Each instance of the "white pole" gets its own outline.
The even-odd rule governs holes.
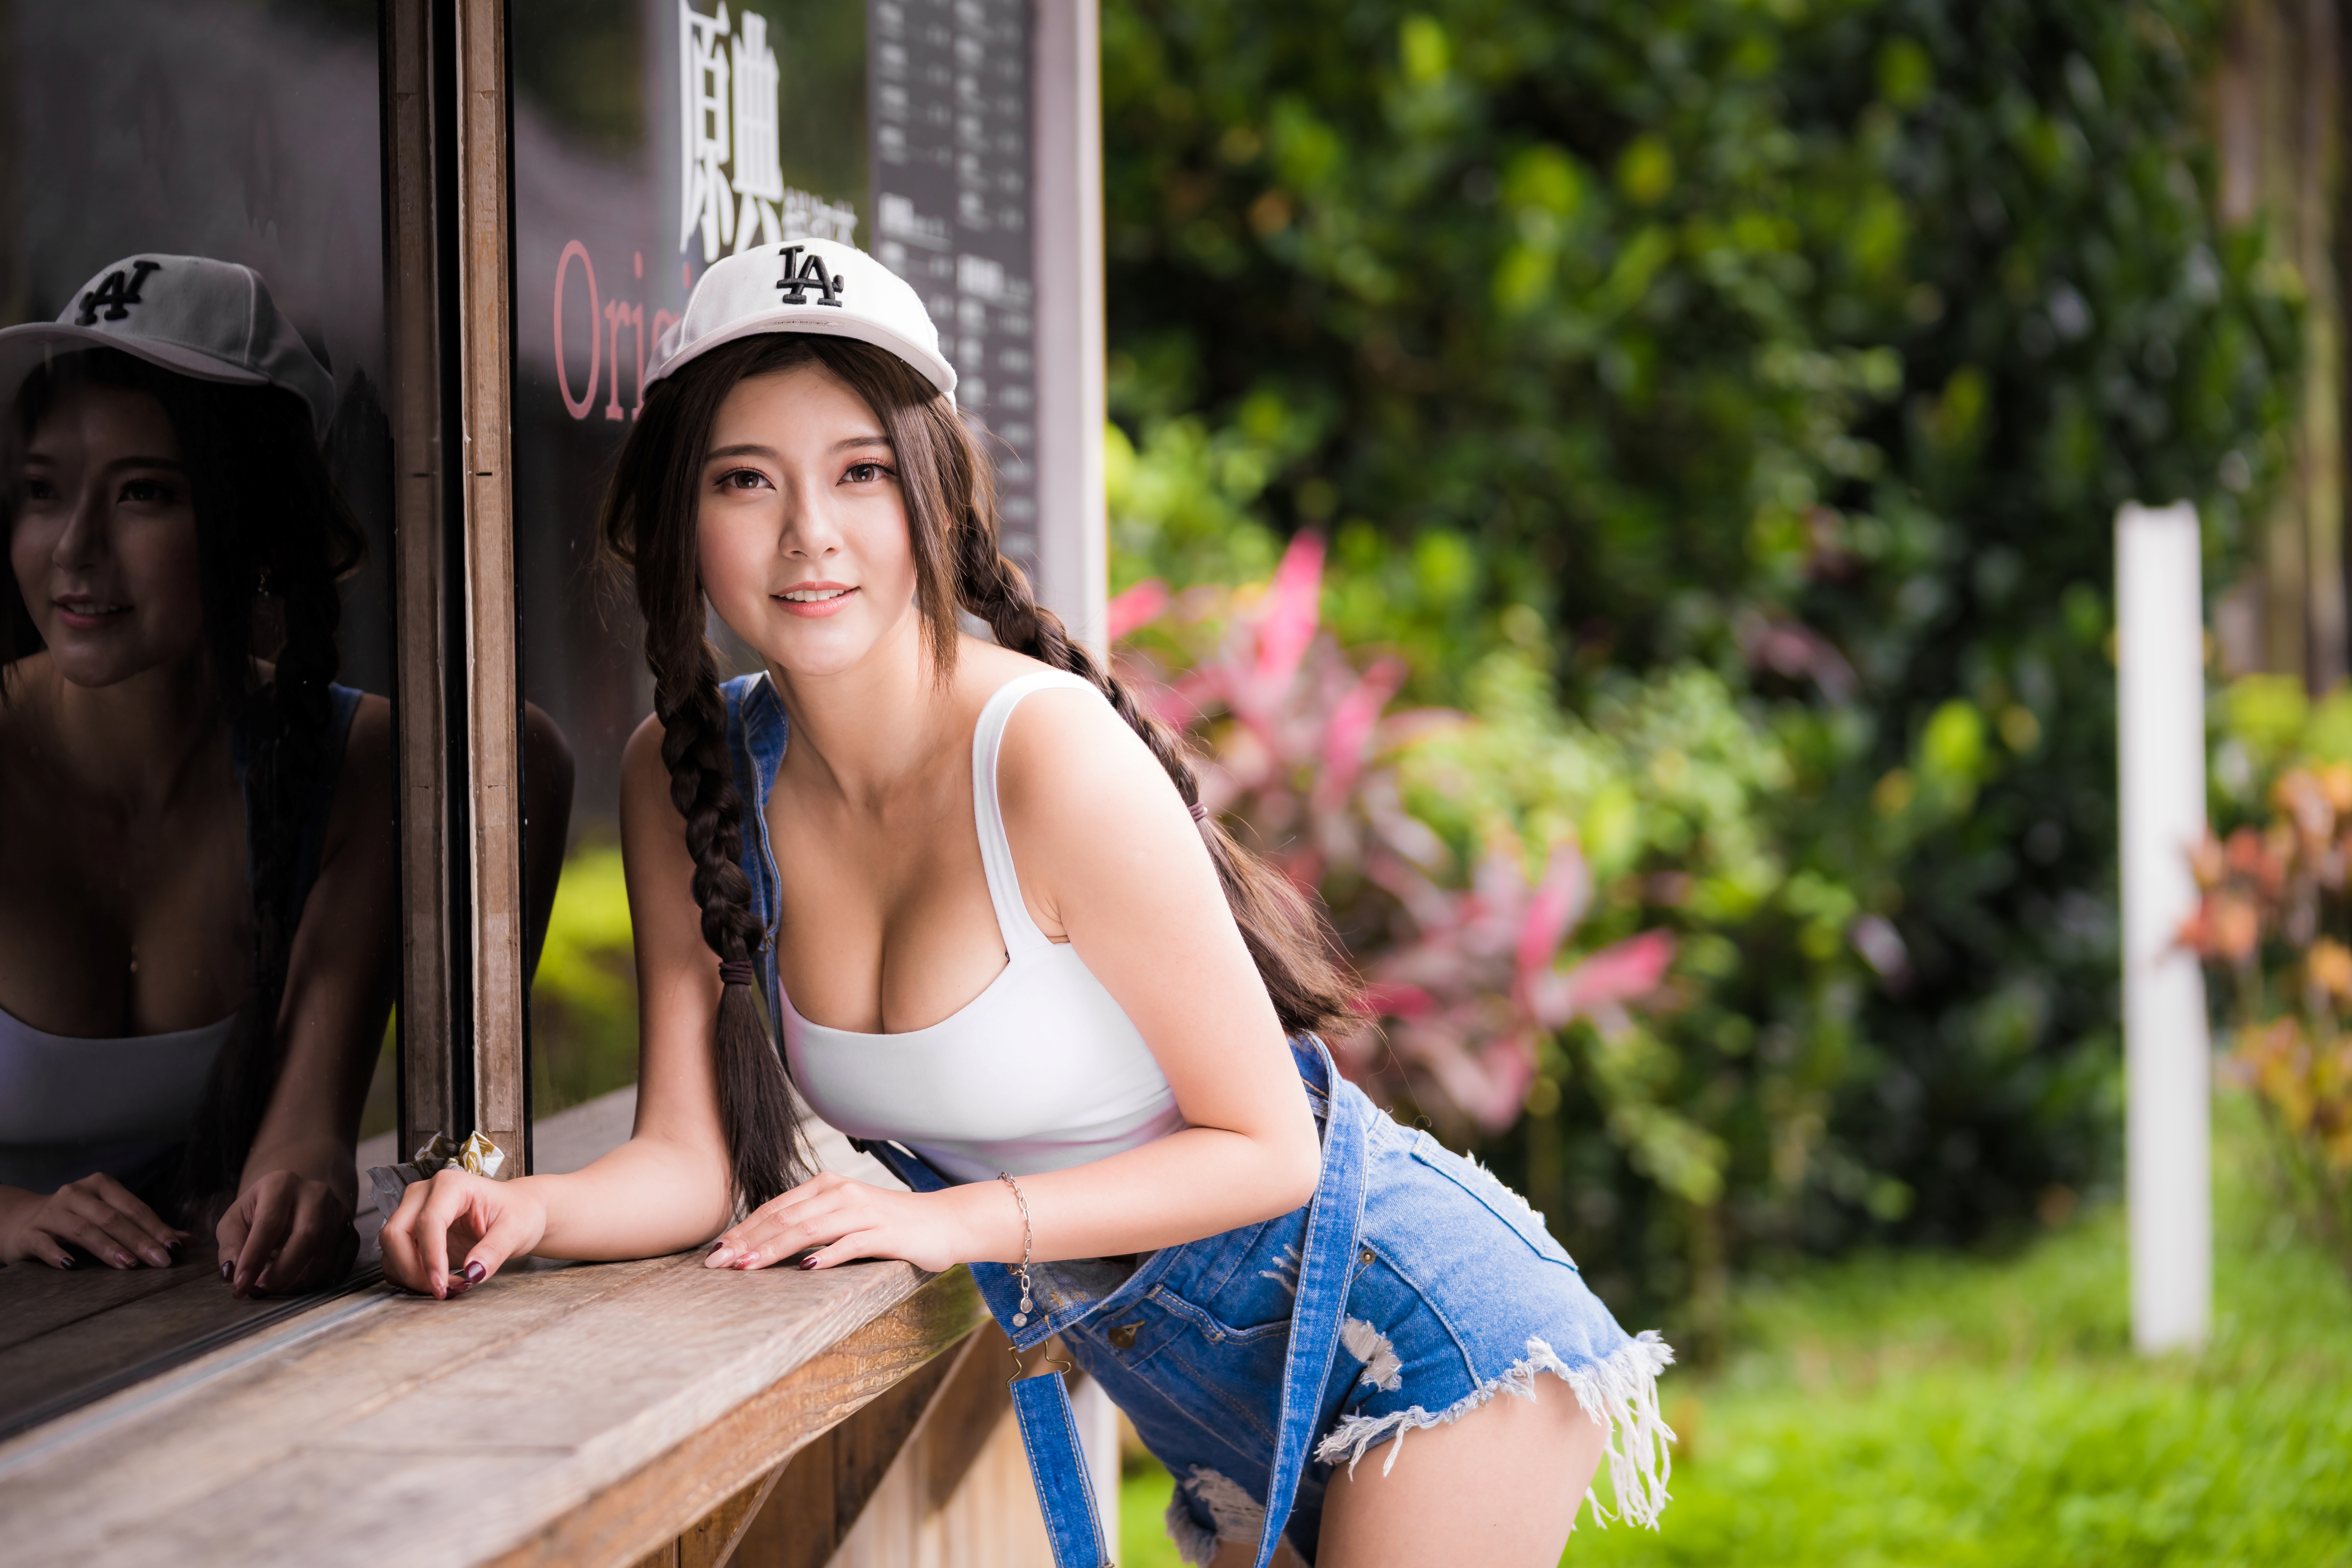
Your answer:
[[[2116,594],[2124,1002],[2127,1097],[2126,1162],[2133,1338],[2143,1354],[2202,1347],[2211,1317],[2210,1052],[2202,974],[2196,956],[2178,943],[2178,931],[2198,904],[2188,853],[2205,829],[2204,668],[2199,523],[2193,505],[2181,501],[2160,510],[2126,503],[2116,516]]]
[[[1032,205],[1035,286],[1036,470],[1039,596],[1098,658],[1105,654],[1108,553],[1103,445],[1107,416],[1106,341],[1097,0],[1033,0],[1034,51]]]

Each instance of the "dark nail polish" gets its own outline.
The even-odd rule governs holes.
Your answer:
[[[464,1268],[464,1277],[468,1284],[479,1284],[487,1276],[487,1268],[478,1260],[469,1260]]]
[[[59,1254],[57,1259],[58,1267],[63,1269],[70,1269],[76,1267],[75,1261],[69,1254]]]
[[[800,1266],[803,1270],[814,1269],[818,1266],[817,1259],[814,1255],[803,1258],[800,1261]]]
[[[218,1271],[220,1279],[226,1281],[231,1279],[234,1268],[234,1260],[226,1260],[221,1263]]]

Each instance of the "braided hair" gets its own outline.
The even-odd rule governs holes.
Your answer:
[[[89,386],[140,392],[157,399],[179,438],[194,513],[205,653],[221,713],[244,741],[252,931],[250,963],[231,1037],[215,1060],[197,1121],[179,1167],[154,1195],[191,1223],[206,1220],[234,1196],[279,1074],[286,1044],[278,1028],[297,921],[295,885],[301,846],[327,756],[341,603],[336,582],[361,562],[364,534],[329,472],[305,404],[277,387],[220,384],[183,376],[117,350],[96,349],[58,356],[26,379],[4,435],[9,447],[0,469],[0,538],[11,531],[21,499],[22,452],[43,418],[71,393]],[[12,574],[0,577],[0,668],[40,648],[39,637]],[[275,655],[274,677],[262,682],[255,660]]]
[[[825,335],[766,334],[719,347],[653,388],[619,460],[599,525],[607,550],[633,571],[675,803],[685,821],[705,940],[721,960],[722,990],[717,1043],[720,1105],[739,1197],[752,1207],[788,1188],[808,1170],[782,1059],[761,1021],[750,958],[763,939],[740,864],[745,807],[732,779],[715,656],[705,637],[705,603],[697,566],[696,526],[703,459],[720,405],[740,381],[807,365],[820,366],[862,397],[882,424],[896,455],[916,571],[916,599],[937,679],[944,682],[955,667],[959,609],[985,621],[998,644],[1086,679],[1101,692],[1158,759],[1199,823],[1231,910],[1286,1033],[1327,1029],[1353,1015],[1356,996],[1320,907],[1202,811],[1194,760],[1181,735],[1159,720],[1035,598],[1025,574],[999,549],[993,473],[977,441],[948,399],[895,354],[858,341]]]

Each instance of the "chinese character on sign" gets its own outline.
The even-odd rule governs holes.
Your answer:
[[[774,52],[766,44],[766,18],[747,9],[740,17],[740,38],[734,47],[734,186],[742,202],[736,226],[740,249],[782,241],[776,205],[783,200],[785,188],[778,157],[779,73]]]
[[[786,184],[782,174],[779,66],[764,16],[744,5],[734,19],[737,34],[730,39],[730,12],[723,2],[712,16],[695,12],[689,0],[678,0],[680,51],[682,251],[690,249],[699,229],[703,260],[793,239],[818,237],[853,244],[857,217],[850,203],[836,204]]]
[[[715,17],[695,13],[686,0],[679,0],[682,128],[682,250],[700,226],[705,263],[717,260],[734,236],[734,213],[730,184],[719,165],[730,161],[729,58],[722,45],[730,21],[723,0]]]

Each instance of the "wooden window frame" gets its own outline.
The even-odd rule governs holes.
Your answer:
[[[386,284],[394,457],[395,614],[403,952],[400,1016],[400,1145],[410,1150],[439,1135],[458,1143],[478,1130],[506,1153],[501,1177],[529,1170],[521,792],[509,433],[510,295],[506,13],[500,0],[384,0],[383,36],[388,278]]]

